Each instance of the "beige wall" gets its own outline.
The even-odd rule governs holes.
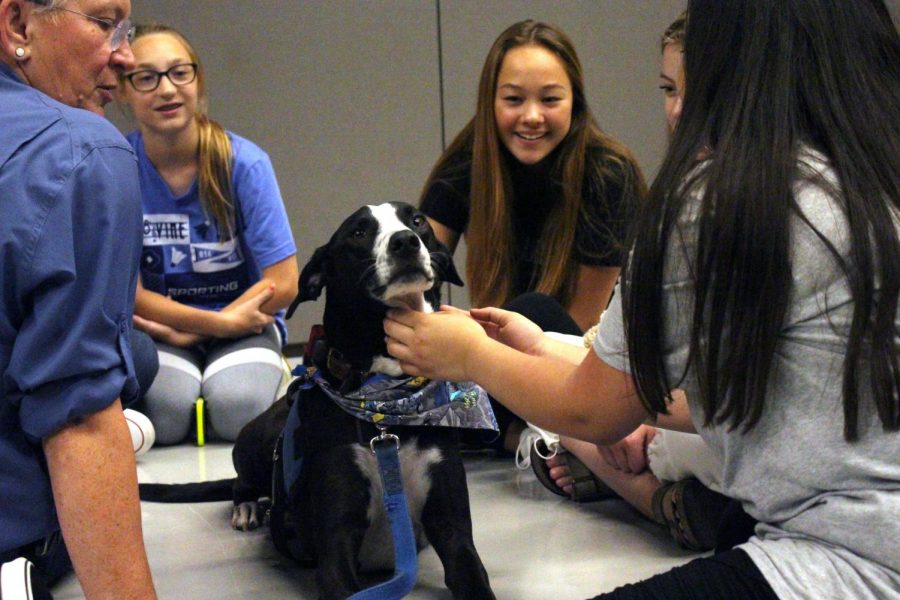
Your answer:
[[[294,233],[301,267],[347,214],[361,205],[392,200],[417,201],[423,182],[443,146],[473,114],[478,75],[490,44],[505,27],[526,17],[558,23],[572,37],[585,69],[588,99],[602,127],[631,147],[649,178],[658,166],[664,142],[664,123],[657,83],[660,33],[686,4],[681,0],[343,0],[317,1],[267,0],[132,0],[136,21],[156,20],[179,28],[194,43],[206,67],[212,117],[229,129],[258,143],[272,157]],[[321,302],[303,304],[289,324],[291,342],[305,342],[310,326],[321,318]],[[110,116],[124,129],[131,129],[126,118],[113,109]],[[452,302],[466,305],[465,293],[455,290]],[[457,264],[462,272],[464,250],[457,251]]]

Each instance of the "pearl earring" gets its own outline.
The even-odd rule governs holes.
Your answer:
[[[21,47],[16,47],[15,52],[16,57],[21,58],[25,57],[25,49]]]

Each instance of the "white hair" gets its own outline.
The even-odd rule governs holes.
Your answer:
[[[28,1],[41,7],[38,11],[41,12],[47,11],[58,8],[63,4],[65,0],[28,0]]]

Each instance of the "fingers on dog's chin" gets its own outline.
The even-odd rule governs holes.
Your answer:
[[[423,372],[413,364],[408,362],[400,361],[401,369],[407,374],[416,377],[422,376]]]

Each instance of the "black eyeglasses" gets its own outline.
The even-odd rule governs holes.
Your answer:
[[[165,71],[145,70],[141,70],[135,71],[125,76],[135,90],[142,92],[148,92],[156,90],[161,82],[162,76],[168,78],[171,83],[176,86],[184,86],[194,81],[197,73],[197,65],[193,63],[174,65]]]

